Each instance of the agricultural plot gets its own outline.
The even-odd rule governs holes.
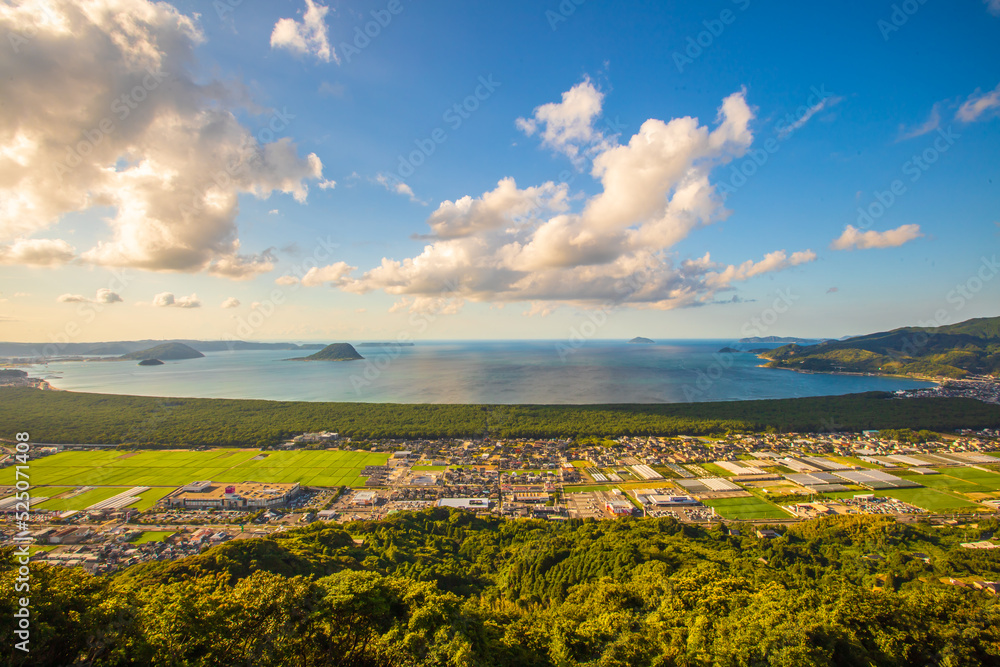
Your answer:
[[[39,504],[36,508],[53,511],[83,510],[90,506],[112,497],[129,489],[127,487],[102,487],[87,491],[70,498],[56,499],[51,499]]]
[[[164,540],[175,533],[171,531],[145,531],[144,533],[132,542],[135,544],[141,544],[151,542],[159,542]]]
[[[714,508],[718,514],[728,519],[750,520],[755,519],[785,519],[789,517],[788,513],[776,506],[754,496],[747,497],[706,499],[701,501],[706,505]]]
[[[930,488],[912,488],[909,489],[879,490],[875,495],[892,497],[912,505],[934,512],[956,509],[965,509],[979,507],[976,503]]]
[[[919,481],[926,486],[940,490],[946,494],[960,494],[966,498],[963,499],[982,500],[1000,496],[1000,474],[971,468],[942,468],[939,475],[927,475],[919,477]],[[965,505],[956,505],[960,507]]]
[[[327,486],[363,486],[360,470],[369,465],[384,465],[389,455],[347,451],[269,452],[243,449],[222,449],[205,451],[143,451],[139,452],[101,451],[64,452],[32,462],[32,482],[36,485],[77,486],[133,486],[178,487],[200,479],[229,483],[249,481]],[[0,484],[13,484],[13,467],[0,471]],[[145,493],[140,506],[148,500]],[[58,509],[46,505],[44,509]]]
[[[163,497],[176,490],[174,487],[158,488],[153,488],[139,495],[140,501],[129,506],[140,511],[144,511],[151,508]]]

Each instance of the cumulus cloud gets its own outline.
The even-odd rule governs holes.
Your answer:
[[[12,244],[0,245],[0,264],[13,264],[42,267],[57,266],[71,261],[75,255],[75,249],[63,240],[53,239],[32,239],[16,238]],[[4,224],[0,219],[0,227]],[[0,203],[0,208],[4,204]]]
[[[54,2],[43,13],[32,3],[0,4],[0,34],[34,34],[31,39],[15,48],[0,49],[0,96],[4,101],[4,113],[0,115],[0,249],[4,262],[55,264],[68,261],[74,253],[66,242],[54,240],[22,241],[55,224],[66,214],[94,209],[110,210],[107,234],[78,258],[94,264],[162,271],[203,272],[238,278],[265,268],[266,263],[240,252],[237,223],[239,193],[249,193],[262,199],[280,191],[304,202],[308,193],[307,181],[323,181],[322,163],[314,153],[301,158],[290,138],[262,144],[238,120],[234,112],[261,113],[243,87],[207,78],[198,69],[196,48],[204,39],[195,18],[182,14],[168,3],[145,0],[90,0],[86,3]],[[21,254],[30,246],[47,252]]]
[[[591,175],[600,182],[601,190],[587,199],[571,196],[568,183],[549,182],[521,189],[512,177],[501,179],[495,188],[476,197],[468,196],[442,203],[427,220],[430,230],[422,252],[406,260],[383,258],[380,264],[356,278],[340,272],[336,273],[342,290],[358,293],[380,290],[399,297],[393,311],[453,313],[466,302],[531,302],[530,313],[542,314],[558,303],[597,307],[611,303],[665,309],[714,303],[715,293],[732,289],[732,284],[771,271],[778,271],[813,260],[815,253],[776,251],[759,260],[730,266],[713,261],[707,253],[698,259],[678,261],[669,250],[697,228],[725,218],[728,214],[708,177],[713,169],[745,154],[753,140],[749,125],[754,116],[742,91],[725,98],[712,128],[689,116],[665,121],[648,119],[625,145],[606,138],[594,154]],[[559,146],[594,138],[581,128],[601,110],[581,105],[588,110],[574,115],[562,109],[536,113],[531,122],[523,120],[524,131],[545,131],[550,119],[560,119],[550,142]],[[592,97],[590,82],[573,87]],[[576,99],[567,93],[562,104]]]
[[[157,307],[173,307],[187,309],[194,308],[198,308],[202,305],[196,294],[192,294],[188,296],[175,297],[173,293],[167,292],[163,292],[154,297],[152,304]]]
[[[105,288],[97,289],[95,297],[91,298],[80,295],[66,293],[58,297],[57,301],[63,303],[90,303],[109,304],[122,302],[124,301],[120,295],[109,289]]]
[[[248,280],[262,273],[270,272],[274,267],[273,250],[269,249],[257,255],[248,255],[232,254],[213,261],[209,264],[208,272],[212,275],[238,280]]]
[[[978,89],[961,105],[956,114],[956,118],[964,122],[974,122],[983,118],[984,116],[989,117],[995,114],[1000,107],[1000,84],[995,88],[987,93],[983,93]]]
[[[328,29],[324,19],[330,8],[309,0],[305,0],[306,9],[301,22],[288,18],[282,18],[275,24],[270,41],[271,48],[286,49],[299,55],[311,55],[324,62],[334,61],[340,63],[339,57],[329,43]]]
[[[594,145],[599,146],[605,142],[602,133],[594,127],[595,120],[601,115],[604,96],[593,84],[588,77],[562,94],[562,101],[558,103],[548,103],[535,108],[531,118],[518,118],[515,122],[517,127],[527,135],[531,136],[538,132],[542,140],[542,145],[564,154],[576,161],[580,156],[581,148]]]
[[[877,232],[872,230],[863,232],[851,225],[847,226],[841,236],[832,242],[831,248],[837,250],[883,248],[898,247],[923,235],[918,224],[906,224],[895,229],[882,232]]]
[[[275,283],[281,286],[288,286],[295,285],[299,283],[299,278],[291,275],[285,275],[278,277],[275,281]]]
[[[750,278],[764,273],[782,270],[794,266],[815,260],[816,254],[811,251],[804,251],[793,253],[789,256],[784,250],[767,254],[764,259],[759,262],[748,260],[737,266],[730,265],[720,272],[709,272],[706,276],[706,281],[709,285],[726,286],[735,281],[744,281]],[[705,255],[706,261],[709,255]]]
[[[335,285],[341,285],[345,283],[348,275],[357,268],[340,261],[334,264],[323,267],[313,267],[302,277],[301,284],[306,287],[317,286],[327,283]]]
[[[229,297],[222,302],[221,308],[226,309],[230,309],[240,307],[241,303],[238,298],[233,297]]]

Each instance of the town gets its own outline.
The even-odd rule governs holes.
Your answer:
[[[766,538],[771,527],[816,517],[853,514],[889,514],[901,520],[956,524],[1000,510],[1000,433],[996,428],[916,443],[896,432],[731,435],[724,437],[636,437],[565,439],[396,440],[356,443],[329,431],[302,434],[270,450],[244,450],[247,480],[235,482],[201,479],[174,486],[169,479],[158,484],[155,468],[141,468],[141,456],[153,461],[175,454],[194,464],[201,457],[231,457],[242,452],[198,449],[175,452],[106,450],[95,446],[34,445],[34,468],[59,471],[60,457],[73,457],[72,481],[33,486],[27,533],[15,524],[24,511],[13,486],[0,487],[4,539],[31,535],[34,560],[80,567],[98,574],[148,560],[173,560],[229,540],[258,538],[316,521],[379,521],[398,513],[440,507],[504,517],[552,521],[621,519],[628,517],[666,517],[697,524],[723,523],[738,532],[742,523]],[[302,471],[327,459],[350,462],[341,485],[314,483],[337,478],[313,477],[310,484]],[[91,474],[80,474],[81,457],[104,457]],[[0,456],[0,468],[13,464],[13,452]],[[980,541],[967,548],[1000,548],[1000,544]],[[119,470],[118,477],[101,479],[107,470]]]

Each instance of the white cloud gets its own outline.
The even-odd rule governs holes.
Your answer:
[[[935,103],[932,108],[930,115],[926,121],[922,124],[909,130],[901,129],[900,141],[911,139],[920,136],[922,136],[936,130],[940,127],[940,119],[941,121],[940,109],[941,103]]]
[[[195,20],[166,3],[146,0],[90,0],[86,3],[54,2],[42,18],[33,3],[0,4],[0,35],[34,33],[29,47],[0,49],[4,110],[0,117],[0,244],[33,236],[72,212],[112,209],[106,220],[110,232],[79,256],[86,263],[161,271],[197,272],[216,267],[217,274],[239,277],[263,264],[239,256],[238,195],[246,192],[263,199],[279,190],[305,202],[309,180],[323,181],[322,163],[314,153],[302,158],[289,138],[262,145],[237,119],[234,111],[261,112],[241,85],[220,83],[199,73],[196,48],[204,38]],[[69,261],[69,245],[63,244],[50,263]],[[8,262],[19,255],[6,247],[2,252]]]
[[[782,270],[816,260],[816,254],[811,251],[800,251],[789,256],[782,250],[767,254],[764,259],[759,262],[748,260],[738,266],[731,265],[718,272],[709,272],[706,276],[706,284],[713,286],[727,286],[736,281],[743,281],[764,273]]]
[[[907,224],[892,230],[888,230],[884,232],[868,231],[863,232],[851,225],[847,226],[841,236],[832,242],[831,248],[837,250],[884,248],[897,247],[915,239],[923,236],[919,225],[913,224]]]
[[[829,96],[822,99],[814,105],[810,107],[796,120],[792,124],[782,127],[778,133],[778,139],[784,140],[793,133],[805,125],[814,116],[818,113],[841,102],[844,98],[837,96]]]
[[[274,267],[274,258],[271,250],[267,250],[258,255],[246,255],[232,254],[213,261],[209,264],[208,272],[212,275],[238,280],[249,280],[263,273],[270,272]],[[239,248],[238,241],[235,247]]]
[[[58,297],[57,301],[63,303],[90,303],[109,304],[122,302],[124,301],[120,295],[109,289],[105,288],[98,289],[94,298],[85,297],[84,295],[64,294]]]
[[[551,182],[522,190],[518,189],[513,178],[508,177],[499,181],[496,188],[476,199],[466,196],[454,202],[444,201],[427,221],[433,232],[432,237],[444,239],[465,237],[476,233],[515,225],[534,214],[547,211],[562,212],[568,209],[568,187],[565,183],[558,186]]]
[[[302,277],[301,284],[306,287],[317,286],[327,283],[338,285],[344,284],[350,273],[357,268],[340,261],[334,264],[324,267],[313,267]]]
[[[423,205],[427,204],[416,197],[411,187],[404,182],[393,176],[380,173],[375,176],[375,181],[389,191],[398,194],[406,196],[413,202]]]
[[[707,254],[700,259],[677,262],[668,251],[698,227],[725,218],[727,214],[708,176],[713,169],[745,154],[753,139],[749,125],[754,116],[740,91],[723,100],[714,129],[701,125],[693,118],[646,121],[626,145],[608,139],[594,155],[592,173],[603,189],[575,206],[567,183],[549,183],[521,189],[512,178],[503,178],[492,191],[443,202],[427,221],[431,231],[421,254],[401,260],[383,258],[380,264],[356,278],[340,273],[342,290],[358,293],[380,290],[399,297],[392,310],[445,313],[456,311],[464,302],[531,302],[530,313],[547,313],[555,304],[570,303],[588,307],[612,303],[664,309],[712,303],[715,293],[764,272],[781,270],[816,258],[812,251],[771,253],[761,261],[729,266],[713,262]]]
[[[289,286],[294,285],[299,283],[299,278],[291,275],[284,275],[286,276],[281,276],[276,279],[275,283],[281,286]]]
[[[230,309],[239,307],[242,303],[235,297],[230,297],[222,301],[221,308],[226,309]]]
[[[13,264],[42,267],[62,265],[70,261],[75,257],[75,249],[63,240],[53,239],[32,239],[16,238],[12,244],[6,245],[0,245],[0,264]],[[0,193],[4,189],[0,187]]]
[[[159,307],[173,307],[185,309],[198,308],[202,305],[196,294],[192,294],[188,296],[175,297],[175,295],[169,292],[163,292],[155,296],[153,300],[152,305]]]
[[[334,61],[340,63],[339,56],[329,43],[328,29],[324,19],[330,8],[309,0],[305,0],[306,10],[301,23],[289,18],[282,18],[275,25],[271,35],[270,44],[272,48],[282,48],[301,55],[311,55],[324,62]]]
[[[994,16],[1000,17],[1000,0],[984,0],[984,2],[987,6],[988,12]]]
[[[15,298],[24,297],[28,297],[33,296],[29,293],[23,292],[16,292],[14,295]]]
[[[983,93],[978,88],[961,106],[956,114],[956,118],[964,122],[974,122],[980,120],[985,114],[991,116],[995,114],[996,110],[1000,109],[1000,84],[995,88],[987,93]]]
[[[588,77],[562,94],[562,101],[558,103],[548,103],[535,108],[532,117],[528,119],[520,118],[516,119],[516,126],[530,137],[539,131],[544,146],[565,154],[573,160],[579,162],[581,148],[591,147],[596,150],[603,145],[605,140],[601,132],[594,127],[594,121],[601,115],[604,96],[593,84]]]

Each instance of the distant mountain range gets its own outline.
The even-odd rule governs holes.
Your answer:
[[[299,345],[292,343],[268,343],[241,341],[206,341],[184,339],[150,340],[58,344],[54,343],[22,343],[0,342],[0,357],[51,357],[74,356],[119,356],[142,351],[161,344],[176,343],[188,346],[201,353],[210,352],[240,350],[318,350],[324,347],[324,343],[305,344]]]
[[[745,344],[783,343],[787,344],[792,343],[803,345],[813,345],[830,339],[811,339],[792,337],[767,336],[765,337],[751,337],[739,339],[738,343]]]
[[[758,353],[771,361],[767,365],[771,367],[823,372],[855,372],[900,375],[912,375],[949,378],[1000,373],[1000,317],[972,319],[956,324],[930,328],[924,327],[908,327],[841,340],[831,340],[808,346],[791,344]]]

